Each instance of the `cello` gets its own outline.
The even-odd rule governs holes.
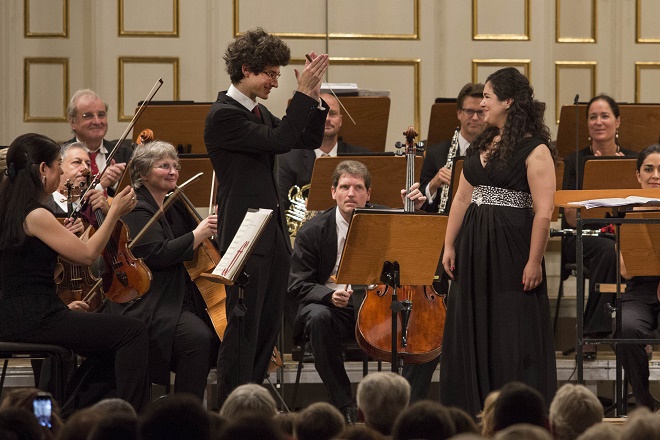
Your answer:
[[[393,352],[392,327],[392,308],[396,304],[401,306],[397,317],[396,351],[398,360],[408,364],[417,364],[431,361],[441,353],[446,311],[444,296],[437,293],[432,285],[420,286],[408,285],[400,286],[396,275],[393,285],[397,286],[396,293],[389,284],[381,284],[367,288],[364,300],[359,310],[356,325],[356,338],[359,345],[370,357],[384,361],[391,361]],[[408,189],[414,184],[414,159],[419,146],[413,142],[418,133],[410,126],[404,133],[406,137],[406,188]],[[405,197],[404,212],[414,212],[414,202],[411,200]]]

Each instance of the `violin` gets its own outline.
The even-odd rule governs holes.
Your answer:
[[[57,295],[62,301],[66,305],[74,301],[84,301],[88,303],[89,307],[88,312],[94,312],[102,305],[103,297],[98,293],[102,293],[102,285],[101,280],[92,273],[91,267],[73,263],[61,257],[58,257],[58,265],[56,269],[57,276],[55,278]],[[68,212],[72,212],[73,208],[73,198],[78,197],[86,182],[81,182],[81,186],[75,189],[72,182],[68,181],[65,185],[64,195],[66,195]]]
[[[392,313],[393,299],[398,300],[401,305],[401,310],[397,315],[397,333],[396,337],[398,358],[408,364],[426,363],[437,357],[441,352],[446,312],[445,297],[437,293],[432,285],[422,286],[405,285],[400,287],[397,280],[395,284],[397,297],[393,298],[394,293],[391,286],[382,284],[366,290],[365,297],[359,311],[356,326],[356,339],[361,348],[371,357],[387,362],[392,360],[393,347],[392,336]],[[406,138],[406,188],[408,189],[414,184],[414,158],[420,148],[413,140],[417,135],[413,127],[409,127],[404,134]],[[404,212],[414,212],[414,201],[405,197]]]

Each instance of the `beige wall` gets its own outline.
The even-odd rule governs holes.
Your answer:
[[[92,87],[110,103],[111,111],[109,138],[119,137],[127,125],[119,116],[132,114],[135,104],[144,97],[160,75],[166,82],[155,99],[210,101],[229,84],[220,55],[235,33],[259,25],[271,32],[283,34],[292,50],[294,63],[312,49],[343,60],[330,67],[329,78],[331,82],[357,82],[362,88],[390,90],[392,101],[387,146],[390,150],[407,126],[414,123],[426,137],[430,107],[436,96],[453,97],[464,83],[474,78],[480,81],[502,64],[514,64],[528,73],[538,98],[548,103],[546,121],[556,135],[555,114],[558,105],[571,103],[577,92],[583,102],[599,91],[609,93],[622,102],[660,102],[660,33],[652,17],[660,16],[660,6],[656,0],[497,0],[334,0],[326,2],[322,0],[281,0],[273,3],[254,0],[33,0],[7,0],[0,3],[0,50],[2,54],[0,66],[0,145],[5,145],[22,132],[37,131],[63,141],[72,135],[63,114],[68,96],[79,88]],[[282,114],[295,84],[292,64],[284,69],[280,87],[266,103],[277,114]],[[120,21],[125,33],[152,32],[152,36],[119,36]],[[557,42],[557,30],[562,40],[594,40],[594,42]],[[178,31],[178,38],[153,33],[170,34]],[[323,38],[328,28],[330,39]],[[640,11],[639,27],[636,12]]]

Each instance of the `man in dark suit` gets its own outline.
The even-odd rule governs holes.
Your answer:
[[[290,264],[291,249],[274,173],[275,157],[294,148],[313,149],[321,144],[325,119],[328,111],[327,104],[320,99],[320,86],[328,64],[328,56],[311,53],[302,73],[296,72],[299,86],[281,120],[272,115],[266,107],[256,102],[256,98],[267,99],[272,88],[277,86],[281,66],[287,65],[290,59],[290,50],[282,40],[258,28],[238,37],[230,43],[225,53],[226,68],[232,83],[228,91],[219,93],[206,118],[204,136],[209,155],[219,180],[217,200],[218,206],[218,239],[221,254],[226,252],[248,209],[255,208],[273,209],[273,214],[247,261],[244,271],[249,277],[244,296],[247,311],[239,328],[239,318],[232,312],[238,303],[239,287],[235,285],[227,288],[227,309],[228,323],[218,358],[218,389],[220,406],[232,390],[242,383],[250,382],[261,383],[265,377],[280,326],[282,310]],[[237,344],[240,344],[240,360],[237,354]]]
[[[339,102],[332,94],[321,94],[322,99],[327,103],[329,110],[325,123],[323,141],[321,145],[313,151],[296,149],[278,157],[278,182],[281,199],[285,213],[291,204],[287,195],[292,186],[296,185],[300,188],[310,183],[315,161],[320,156],[335,156],[345,153],[370,153],[367,148],[347,144],[337,137],[342,125],[342,117]]]
[[[75,92],[70,101],[67,110],[70,125],[75,136],[66,143],[78,141],[84,143],[90,156],[90,169],[94,175],[103,170],[106,166],[107,157],[111,152],[116,143],[104,139],[108,129],[107,117],[108,105],[93,91],[89,89],[82,89]],[[122,175],[126,165],[132,155],[131,141],[125,141],[118,149],[103,175],[103,179],[100,186],[106,190],[110,196],[114,196],[116,187]]]
[[[348,160],[339,163],[333,174],[332,196],[338,205],[314,217],[303,225],[296,238],[289,279],[289,293],[299,305],[294,328],[294,337],[300,340],[304,336],[309,338],[314,356],[315,367],[331,397],[332,403],[339,408],[348,423],[355,423],[355,404],[352,397],[351,384],[344,367],[341,348],[341,341],[355,337],[356,311],[362,303],[364,290],[336,284],[333,278],[337,273],[353,209],[365,207],[370,197],[371,177],[365,165],[358,161]],[[415,201],[416,208],[420,208],[426,199],[414,184],[408,197]]]
[[[457,98],[457,118],[459,122],[458,132],[452,140],[447,140],[429,147],[424,160],[420,177],[420,185],[427,198],[426,210],[430,212],[438,212],[442,185],[450,185],[452,174],[451,170],[447,167],[447,160],[452,144],[455,150],[455,157],[464,156],[469,145],[485,128],[483,111],[481,108],[480,103],[483,98],[483,85],[468,83],[461,90]],[[451,193],[444,212],[448,214],[451,201]]]

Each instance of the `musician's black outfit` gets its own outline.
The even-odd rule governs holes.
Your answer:
[[[660,303],[657,295],[657,291],[660,280],[660,276],[634,277],[627,281],[625,291],[621,298],[621,312],[622,326],[620,337],[627,339],[641,339],[658,337],[652,334],[658,327],[660,312]],[[654,400],[649,391],[649,362],[644,345],[626,344],[620,344],[618,347],[620,351],[622,364],[632,388],[637,404],[645,406],[654,410]]]
[[[614,302],[614,294],[595,292],[595,286],[599,283],[616,283],[616,269],[617,255],[612,238],[596,236],[583,236],[584,265],[589,271],[589,294],[586,304],[584,315],[584,335],[596,337],[609,335],[612,331],[612,319],[608,306]],[[590,146],[578,152],[578,157],[574,154],[567,155],[564,160],[564,174],[562,188],[566,190],[582,189],[582,173],[585,158],[594,157]],[[562,257],[563,263],[576,263],[576,237],[570,236],[563,239],[562,250]],[[620,152],[627,157],[637,157],[637,152],[620,147]],[[589,229],[599,229],[607,224],[589,224]],[[576,174],[579,170],[578,185],[576,189]],[[563,219],[562,228],[570,227]],[[562,266],[561,271],[567,270]],[[563,277],[568,276],[562,272]]]
[[[328,106],[300,92],[295,93],[286,111],[286,116],[280,120],[259,103],[256,107],[259,114],[232,97],[238,90],[232,85],[228,92],[220,92],[206,119],[204,137],[208,153],[219,180],[217,197],[218,209],[218,240],[221,253],[226,252],[248,209],[272,208],[273,214],[247,261],[243,271],[249,275],[249,281],[245,290],[244,303],[247,309],[240,328],[238,317],[232,312],[239,301],[239,288],[236,284],[227,289],[227,310],[228,324],[218,356],[218,400],[221,405],[231,391],[239,385],[246,382],[261,383],[265,377],[280,326],[290,264],[291,246],[283,211],[280,203],[275,175],[276,156],[297,148],[313,150],[321,144]],[[233,96],[244,100],[251,100],[242,94]],[[240,344],[240,360],[236,348]]]
[[[311,343],[316,369],[330,395],[332,403],[339,408],[345,407],[353,402],[350,380],[345,370],[342,355],[342,341],[355,339],[356,312],[364,297],[364,286],[354,286],[354,292],[346,307],[341,308],[333,305],[331,299],[334,289],[325,285],[336,266],[338,252],[343,251],[338,248],[337,217],[341,215],[336,207],[325,211],[309,220],[302,226],[296,237],[289,279],[289,293],[298,305],[298,313],[294,327],[294,337],[299,341],[307,337]]]
[[[145,323],[133,318],[72,311],[56,296],[56,288],[53,276],[58,254],[36,237],[26,236],[25,242],[19,249],[5,249],[0,252],[0,340],[8,342],[22,342],[58,345],[70,349],[86,358],[84,365],[89,365],[92,370],[103,369],[113,365],[117,397],[127,400],[139,411],[148,401],[147,355],[148,345]],[[99,373],[98,377],[105,377],[105,373]],[[35,205],[32,210],[41,207]]]
[[[123,304],[105,301],[104,312],[135,317],[147,323],[149,335],[149,369],[151,382],[163,385],[169,384],[171,371],[175,372],[174,391],[191,393],[203,400],[209,370],[216,363],[219,339],[205,310],[206,306],[196,286],[190,278],[183,263],[193,259],[193,230],[198,225],[180,201],[175,201],[159,219],[153,223],[132,250],[135,258],[142,258],[152,272],[151,288],[138,300]],[[122,217],[129,229],[130,237],[135,237],[156,214],[160,208],[147,188],[143,186],[136,189],[138,203],[132,211]]]

